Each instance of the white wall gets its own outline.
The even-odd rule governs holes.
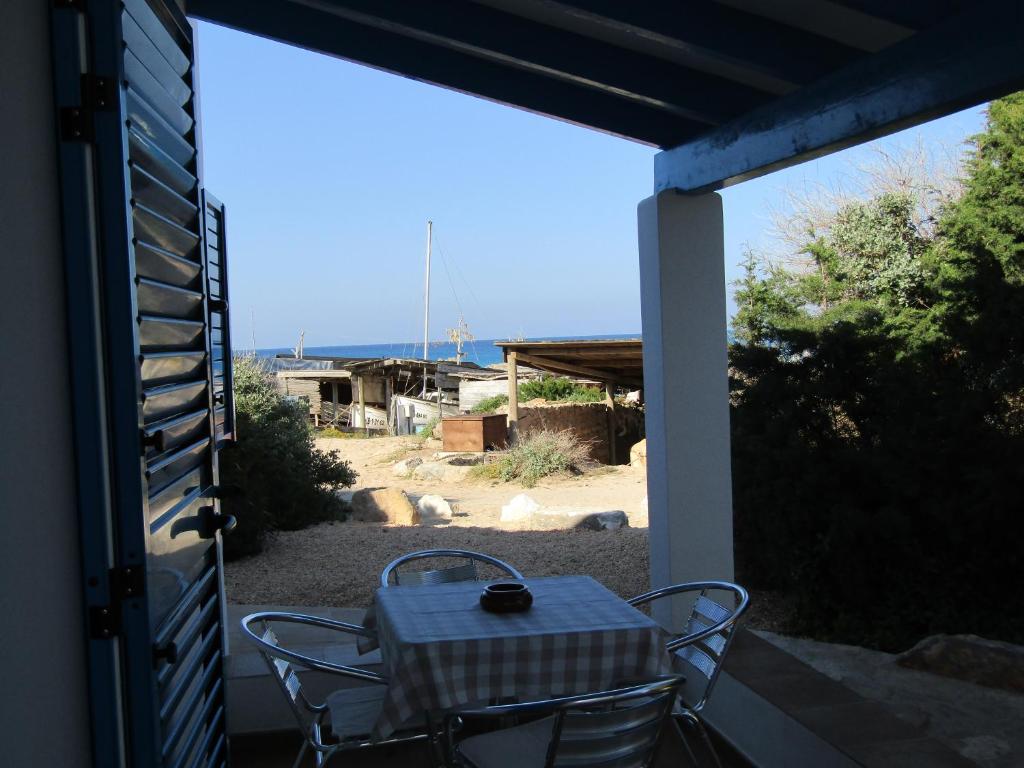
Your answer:
[[[50,3],[33,0],[5,0],[0,36],[0,93],[3,97],[0,143],[0,356],[4,382],[0,396],[0,614],[3,618],[3,692],[0,696],[0,736],[4,766],[58,765],[79,767],[89,765],[89,723],[86,696],[86,671],[68,382],[63,273],[61,250],[49,29]]]

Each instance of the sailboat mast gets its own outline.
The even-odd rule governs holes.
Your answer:
[[[430,270],[432,235],[432,221],[428,220],[427,225],[426,259],[425,278],[424,313],[424,322],[423,355],[424,360],[429,360],[429,355],[428,347],[429,341],[429,316],[430,294]],[[427,390],[427,369],[425,366],[423,381],[423,397],[425,398]]]
[[[424,359],[428,359],[428,345],[429,341],[428,337],[430,292],[430,276],[431,252],[432,230],[432,221],[427,221],[427,229],[426,258],[425,281],[424,312],[424,332],[423,353]]]

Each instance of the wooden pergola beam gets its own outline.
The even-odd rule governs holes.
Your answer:
[[[532,367],[559,373],[564,373],[597,380],[603,382],[608,382],[638,387],[642,387],[642,381],[616,372],[596,369],[549,358],[516,352],[509,352],[510,367],[513,356],[520,362]]]

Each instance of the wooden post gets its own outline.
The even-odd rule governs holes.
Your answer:
[[[435,371],[435,383],[438,401],[438,418],[439,422],[443,418],[442,405],[442,395],[441,378],[439,373]]]
[[[513,443],[517,437],[518,421],[518,386],[517,363],[517,355],[514,351],[508,353],[507,360],[508,384],[508,426],[509,444]]]
[[[616,436],[616,415],[614,395],[614,384],[611,382],[605,382],[605,387],[606,403],[608,410],[607,414],[608,422],[609,460],[609,464],[613,465],[617,464]]]
[[[365,399],[364,377],[361,376],[357,377],[358,397],[360,426],[365,432],[367,428],[366,422]]]
[[[395,428],[392,430],[391,423],[391,405],[393,390],[393,383],[392,376],[388,375],[385,379],[385,409],[388,425],[389,433],[396,434],[398,430],[398,418],[395,419]]]
[[[336,425],[338,418],[339,400],[338,384],[336,380],[331,383],[332,389],[332,398],[333,404],[332,419],[332,423]]]

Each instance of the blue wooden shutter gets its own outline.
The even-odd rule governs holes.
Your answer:
[[[86,3],[61,3],[55,14],[55,42],[84,43],[84,49],[55,50],[62,139],[62,179],[65,208],[94,218],[92,238],[98,275],[92,284],[69,283],[69,308],[92,291],[98,303],[95,328],[76,328],[75,333],[94,342],[102,357],[101,385],[92,401],[76,394],[76,409],[94,408],[103,417],[89,435],[93,449],[107,456],[110,532],[103,544],[86,551],[88,581],[99,596],[89,599],[92,643],[109,643],[116,668],[94,668],[91,686],[115,690],[122,703],[117,729],[125,759],[132,766],[185,768],[227,765],[223,668],[222,587],[220,534],[231,520],[220,514],[217,445],[231,438],[230,365],[223,205],[214,223],[206,213],[198,170],[192,31],[174,0],[90,0]],[[80,89],[63,87],[72,81],[62,73],[83,66]],[[110,566],[105,583],[91,568],[104,557]],[[77,142],[86,147],[78,158],[65,148]],[[65,238],[81,234],[70,229],[65,215]],[[112,715],[96,711],[94,723]],[[65,106],[78,90],[79,104]]]
[[[204,263],[208,296],[210,345],[212,365],[215,430],[215,444],[218,450],[227,443],[235,441],[235,415],[231,369],[232,348],[230,339],[227,246],[227,237],[224,205],[207,190],[203,190],[201,198],[203,219],[202,228],[204,239]]]

